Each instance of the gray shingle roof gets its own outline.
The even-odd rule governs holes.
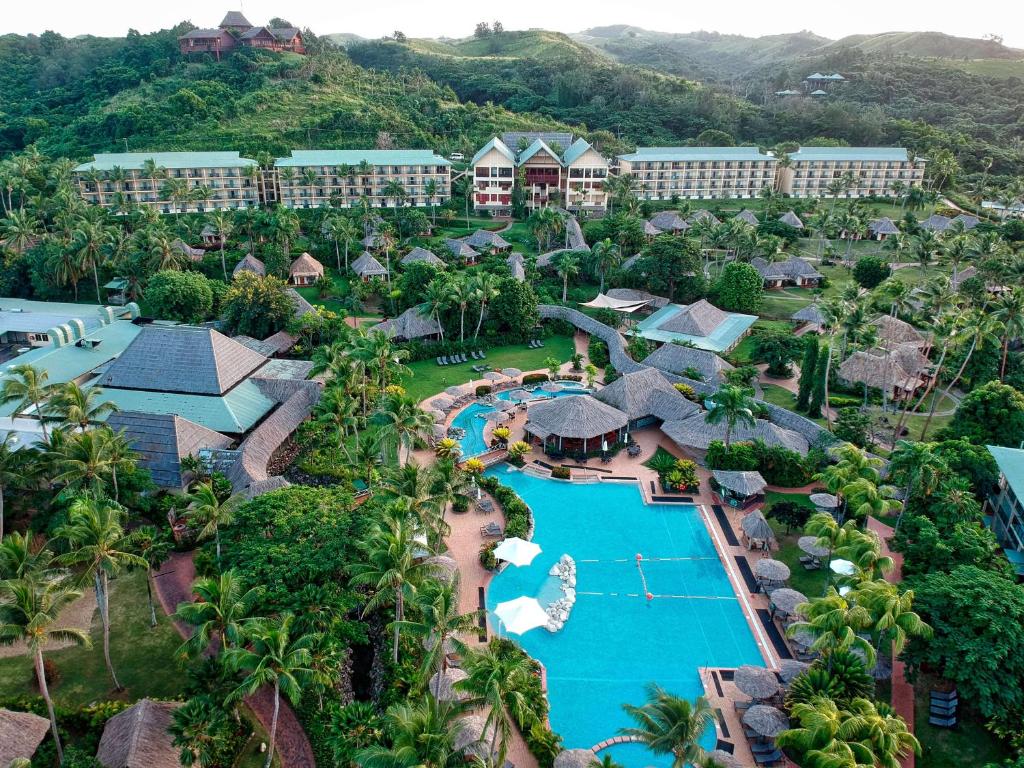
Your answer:
[[[894,221],[888,217],[881,217],[870,222],[869,227],[870,231],[876,235],[880,234],[885,235],[898,234],[900,230]]]
[[[681,447],[706,450],[712,441],[724,439],[726,428],[725,421],[715,424],[708,423],[706,419],[707,413],[698,413],[686,419],[666,422],[661,426],[662,432]],[[754,428],[738,423],[732,430],[730,437],[731,443],[747,441],[761,440],[768,446],[782,446],[806,456],[809,449],[808,441],[798,433],[778,426],[766,420],[756,419]]]
[[[526,428],[531,434],[542,436],[554,435],[568,438],[585,439],[599,438],[606,433],[625,427],[629,419],[625,413],[588,395],[571,395],[533,404],[530,408]]]
[[[769,262],[762,258],[758,257],[751,260],[751,265],[755,267],[764,279],[791,279],[804,278],[821,279],[822,275],[814,269],[812,265],[798,257],[791,257],[783,262]]]
[[[247,254],[235,266],[232,273],[233,277],[241,272],[246,271],[252,272],[261,276],[266,275],[266,269],[264,263],[251,254]]]
[[[715,480],[723,487],[744,496],[752,496],[760,493],[766,488],[767,483],[758,471],[735,471],[713,470],[712,474]]]
[[[486,230],[479,229],[464,239],[464,242],[476,249],[484,249],[491,248],[499,250],[503,250],[511,248],[511,243],[502,238],[500,234]]]
[[[703,381],[713,384],[721,383],[725,371],[732,370],[733,366],[711,351],[697,349],[671,343],[662,345],[642,361],[644,365],[648,365],[668,373],[683,375],[683,371],[692,368],[699,371]]]
[[[220,24],[221,27],[239,27],[250,28],[253,26],[240,11],[228,11]]]
[[[962,224],[965,230],[970,230],[976,227],[980,223],[980,219],[976,216],[969,214],[961,213],[952,219],[953,224],[958,222]]]
[[[418,306],[407,310],[397,317],[387,320],[373,326],[371,330],[382,332],[393,338],[399,338],[409,340],[440,334],[440,328],[435,318],[431,315],[423,314]]]
[[[139,465],[150,472],[155,484],[163,488],[182,489],[187,481],[181,472],[180,460],[188,456],[197,454],[202,448],[217,449],[227,448],[232,442],[231,438],[176,415],[168,414],[152,414],[129,411],[118,411],[108,416],[107,425],[116,431],[123,430],[133,449],[141,455]]]
[[[268,358],[210,328],[187,326],[170,326],[144,325],[136,337],[97,382],[100,386],[116,388],[203,395],[222,395],[263,365]]]
[[[371,254],[365,250],[358,258],[351,263],[350,267],[359,277],[372,276],[383,276],[388,274],[387,269]]]
[[[275,344],[264,340],[259,340],[249,336],[243,335],[237,335],[232,337],[233,340],[266,357],[271,357],[277,353],[277,348]]]
[[[640,290],[628,288],[614,288],[607,291],[605,295],[611,298],[623,300],[647,301],[649,306],[658,309],[662,308],[669,303],[669,299]]]
[[[753,226],[758,226],[760,223],[755,213],[749,209],[744,209],[733,218],[747,223]]]
[[[523,253],[513,252],[508,256],[507,261],[512,277],[519,282],[525,282],[526,278]]]
[[[791,319],[795,321],[809,323],[817,325],[824,325],[825,321],[825,317],[820,307],[816,304],[811,304],[799,310],[791,315]]]
[[[305,315],[316,311],[314,307],[293,288],[285,288],[285,292],[291,300],[294,306],[294,317],[300,318]]]
[[[409,264],[421,262],[435,265],[440,267],[445,266],[445,262],[432,252],[421,247],[415,247],[401,259],[400,263],[404,266]]]
[[[938,232],[945,232],[952,225],[952,219],[938,214],[933,214],[919,224],[922,229]]]
[[[791,210],[779,217],[779,221],[792,227],[799,229],[803,229],[804,225],[801,219],[796,215],[794,211]]]
[[[728,317],[725,313],[702,298],[675,315],[659,326],[659,330],[667,331],[692,336],[702,337],[709,336]]]
[[[719,219],[707,209],[699,209],[688,217],[688,222],[691,226],[697,222],[705,220],[709,221],[713,224],[716,225],[720,223]]]
[[[687,399],[655,368],[644,368],[637,371],[624,374],[594,395],[596,399],[625,413],[631,421],[650,416],[654,416],[663,420],[673,420],[685,418],[699,410],[699,406]]]
[[[50,725],[47,719],[31,713],[0,709],[0,765],[6,766],[18,758],[31,759],[39,745],[46,736]]]
[[[445,245],[454,256],[465,259],[475,258],[480,254],[464,240],[456,239],[445,239]]]
[[[182,706],[182,702],[165,702],[142,699],[136,703],[108,720],[104,728],[97,753],[97,759],[106,768],[181,768],[178,748],[174,746],[168,729],[172,721],[172,711]]]

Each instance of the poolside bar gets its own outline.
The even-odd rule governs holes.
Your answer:
[[[623,412],[588,395],[573,395],[540,402],[530,406],[528,420],[525,426],[526,436],[536,444],[541,445],[545,453],[566,454],[596,452],[623,442],[629,417]]]

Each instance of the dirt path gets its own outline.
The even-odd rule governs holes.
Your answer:
[[[195,575],[193,552],[185,553],[174,553],[154,576],[157,597],[165,613],[172,614],[179,603],[190,600],[192,595],[191,588]],[[315,768],[315,762],[311,745],[294,712],[286,700],[282,699],[279,708],[276,751],[281,761],[282,768]],[[274,700],[272,688],[264,687],[255,694],[246,698],[246,702],[263,728],[269,732],[272,719]],[[183,638],[190,636],[190,628],[177,620],[173,625]]]

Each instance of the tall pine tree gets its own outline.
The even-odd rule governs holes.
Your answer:
[[[827,343],[821,347],[817,361],[812,391],[808,407],[807,414],[810,418],[820,418],[822,405],[824,404],[826,387],[826,379],[829,359],[831,352]]]
[[[819,342],[817,334],[812,333],[805,336],[804,346],[796,405],[796,410],[806,411],[814,388],[819,349]]]

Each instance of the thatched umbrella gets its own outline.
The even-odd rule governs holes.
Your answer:
[[[447,418],[444,412],[435,408],[425,411],[434,419],[435,423],[441,423]]]
[[[493,407],[498,411],[508,411],[514,409],[515,405],[509,401],[501,399],[497,399],[493,404]]]
[[[817,536],[803,536],[798,539],[798,547],[803,551],[815,557],[824,557],[828,556],[830,549],[826,546],[819,544]]]
[[[770,601],[775,610],[788,616],[795,615],[797,607],[808,602],[807,597],[802,593],[796,590],[788,588],[782,588],[774,590],[770,594]]]
[[[555,381],[550,381],[541,385],[540,388],[541,390],[546,392],[553,393],[561,391],[564,387],[562,383]]]
[[[506,420],[508,417],[505,412],[496,410],[497,411],[490,411],[482,414],[482,418],[488,421],[499,422]]]
[[[511,378],[516,378],[522,375],[523,372],[520,369],[512,367],[504,368],[499,371],[505,376]]]
[[[749,665],[744,665],[735,670],[734,683],[739,690],[757,700],[767,699],[779,692],[780,685],[774,673],[767,668]]]
[[[740,761],[733,755],[723,750],[716,749],[707,753],[707,757],[711,762],[711,764],[724,768],[744,768]]]
[[[589,749],[572,749],[568,750],[564,750],[557,755],[553,764],[554,768],[593,768],[594,764],[599,762],[594,752]]]
[[[510,391],[509,400],[524,401],[534,398],[533,394],[524,389],[518,389]]]
[[[832,510],[838,508],[839,502],[837,497],[828,493],[816,493],[810,495],[809,499],[817,508],[825,510]]]
[[[433,428],[433,437],[438,440],[443,439],[447,436],[447,432],[445,428],[442,424],[435,424]]]
[[[814,634],[804,627],[799,627],[790,638],[792,643],[799,648],[807,650],[815,643],[817,639]]]
[[[453,385],[443,390],[446,394],[456,398],[460,397],[466,394],[466,390],[465,386],[461,385]]]
[[[450,409],[454,404],[454,400],[446,396],[438,396],[431,401],[431,405],[435,408],[441,410]]]
[[[811,666],[808,663],[793,659],[787,659],[780,662],[779,674],[782,679],[784,684],[787,685],[794,679],[805,671]]]
[[[490,381],[495,382],[500,380],[505,377],[499,372],[493,371],[488,371],[482,374],[482,378]]]
[[[790,577],[791,573],[790,568],[783,562],[770,558],[762,558],[755,565],[754,572],[757,577],[768,581],[779,582],[783,582]]]
[[[435,673],[429,680],[429,692],[439,701],[463,701],[469,698],[469,693],[455,688],[456,683],[467,678],[468,674],[459,668],[449,667],[442,672]]]
[[[458,574],[458,565],[454,559],[445,555],[435,555],[423,560],[427,570],[436,578],[450,584],[454,582]]]
[[[482,715],[472,714],[456,719],[456,723],[459,729],[454,741],[455,749],[465,753],[469,756],[475,756],[488,761],[491,756],[490,747],[493,735],[493,727],[486,727],[486,720]]]
[[[752,540],[767,541],[774,538],[774,533],[771,527],[760,510],[755,510],[742,518],[740,524],[744,533]]]
[[[789,721],[785,713],[774,707],[765,705],[754,705],[749,708],[742,718],[742,722],[760,736],[774,738],[789,728]]]

